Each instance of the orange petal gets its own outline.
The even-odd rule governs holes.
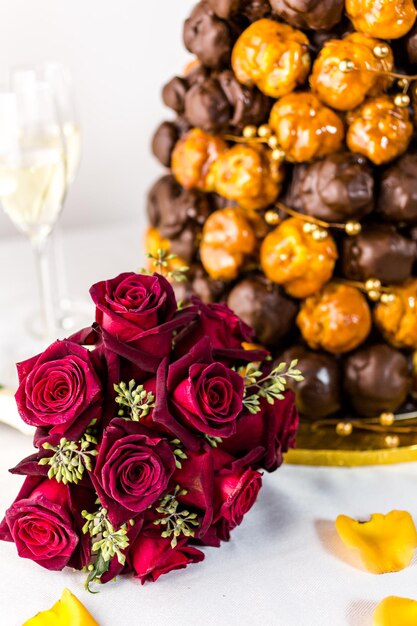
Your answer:
[[[416,626],[417,622],[417,601],[410,599],[393,596],[389,596],[380,602],[376,608],[373,618],[373,626]]]
[[[39,613],[35,616],[24,623],[23,626],[99,626],[84,606],[68,589],[64,589],[61,598],[55,603],[51,609]]]
[[[347,547],[359,550],[362,561],[369,571],[376,574],[399,571],[410,564],[414,551],[417,546],[417,532],[413,521],[409,512],[393,510],[386,515],[380,514],[373,514],[368,522],[360,522],[344,515],[337,516],[336,529],[341,539]]]

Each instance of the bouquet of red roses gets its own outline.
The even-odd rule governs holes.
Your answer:
[[[196,546],[220,546],[255,502],[263,479],[260,470],[273,471],[281,464],[283,452],[293,445],[298,421],[292,393],[284,390],[287,378],[301,378],[295,362],[274,367],[267,353],[252,344],[252,331],[223,304],[205,305],[197,300],[183,310],[177,303],[171,286],[164,276],[127,273],[93,286],[90,292],[96,307],[96,323],[64,341],[56,341],[41,354],[18,365],[19,387],[15,397],[22,420],[35,427],[34,443],[36,453],[24,459],[10,472],[26,476],[22,489],[0,525],[0,538],[15,543],[19,556],[31,559],[50,570],[60,570],[67,566],[87,571],[87,587],[94,581],[106,582],[118,575],[131,572],[143,582],[156,580],[161,574],[202,560],[205,554]]]

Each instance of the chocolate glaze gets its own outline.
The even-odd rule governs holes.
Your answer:
[[[300,345],[291,348],[285,352],[282,358],[286,363],[290,363],[293,359],[298,359],[298,367],[304,376],[304,380],[298,383],[290,380],[288,384],[295,391],[297,408],[303,415],[313,418],[323,418],[338,412],[342,405],[341,390],[342,384],[340,366],[335,357],[325,353],[314,352]]]
[[[229,129],[239,131],[248,124],[259,125],[267,120],[270,108],[270,99],[255,88],[245,87],[238,82],[231,70],[226,70],[193,85],[185,95],[185,116],[192,125],[213,133],[225,132]]]
[[[329,222],[345,222],[352,219],[359,219],[373,210],[374,178],[365,158],[359,155],[348,153],[337,153],[329,156],[324,159],[307,165],[303,164],[296,166],[293,171],[293,176],[286,199],[287,204],[304,213]]]
[[[149,192],[147,210],[150,224],[157,229],[162,237],[170,239],[171,245],[171,251],[179,256],[187,262],[191,262],[194,258],[198,248],[199,236],[203,225],[211,211],[210,203],[206,195],[196,190],[184,190],[171,175],[166,175],[158,180]]]
[[[376,416],[385,411],[391,412],[397,410],[404,402],[410,388],[410,376],[408,360],[404,354],[385,344],[376,344],[359,350],[353,353],[345,361],[345,389],[349,397],[350,402],[353,408],[360,416]]]
[[[184,134],[190,129],[190,125],[185,118],[178,118],[174,121],[164,122],[158,127],[153,136],[151,145],[154,156],[166,167],[170,167],[172,153],[177,142],[181,137]]]
[[[370,278],[378,279],[385,285],[402,282],[408,278],[411,274],[416,255],[416,243],[400,234],[393,226],[386,224],[368,224],[358,236],[345,238],[343,242],[343,253],[342,258],[343,272],[346,277],[353,280],[365,281]]]
[[[395,222],[417,222],[417,154],[409,153],[402,157],[393,165],[386,170],[382,176],[380,192],[378,200],[377,209],[385,220]]]
[[[185,99],[185,115],[192,125],[201,129],[207,132],[214,133],[227,129],[232,115],[232,110],[228,100],[218,80],[214,78],[209,78],[203,82],[195,84],[187,93]]]
[[[407,34],[405,40],[405,45],[409,63],[413,64],[417,64],[417,23],[415,23],[413,27]]]
[[[189,52],[197,56],[202,63],[208,67],[213,68],[218,68],[223,67],[229,64],[233,43],[233,33],[229,23],[222,20],[217,17],[207,2],[203,1],[198,3],[194,8],[189,18],[185,21],[183,37],[185,46]]]
[[[229,19],[230,17],[238,12],[246,16],[251,21],[257,20],[268,15],[271,11],[271,7],[268,0],[207,0],[208,3],[217,16],[223,19]]]
[[[246,278],[239,282],[231,291],[227,300],[228,306],[249,325],[254,328],[258,340],[261,344],[278,346],[281,341],[288,335],[293,327],[298,308],[297,304],[287,296],[281,288],[259,275]]]
[[[171,156],[174,148],[179,138],[179,134],[177,126],[172,122],[163,122],[156,130],[152,139],[152,145],[151,143],[152,152],[157,159],[166,167],[170,167],[171,161]]]
[[[344,0],[270,0],[273,11],[283,20],[295,27],[304,29],[319,30],[329,30],[341,20],[344,4]]]

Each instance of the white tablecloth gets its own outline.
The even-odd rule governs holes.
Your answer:
[[[370,626],[373,609],[379,601],[389,594],[417,598],[417,560],[407,569],[399,573],[379,576],[366,573],[352,554],[346,552],[335,533],[334,521],[339,512],[364,518],[373,512],[386,512],[394,508],[409,510],[417,523],[417,464],[405,465],[348,469],[334,468],[309,468],[285,466],[273,475],[266,475],[258,503],[232,535],[232,541],[218,549],[207,549],[205,562],[163,577],[156,583],[143,586],[131,579],[120,579],[101,588],[100,593],[94,596],[82,590],[83,575],[67,570],[61,573],[48,572],[31,562],[18,558],[14,545],[0,542],[0,626],[19,626],[30,616],[54,603],[66,585],[88,606],[101,626],[171,626],[175,624],[203,626],[243,625],[270,626]],[[70,283],[74,292],[81,296],[92,282],[140,266],[140,238],[134,228],[72,233],[67,238],[67,248],[70,265]],[[23,304],[33,298],[34,288],[29,254],[24,241],[0,241],[0,362],[6,363],[9,354],[1,345],[18,336],[19,324],[24,316]],[[0,425],[0,516],[14,498],[22,479],[8,474],[6,470],[32,451],[30,438],[4,425]]]

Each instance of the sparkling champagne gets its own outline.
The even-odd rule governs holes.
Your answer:
[[[63,133],[66,146],[66,156],[67,178],[67,183],[71,184],[75,178],[79,165],[81,154],[81,132],[79,126],[68,122],[63,124]]]
[[[55,149],[48,149],[44,150],[34,150],[25,154],[24,160],[17,164],[0,162],[0,199],[5,211],[16,226],[23,232],[31,237],[45,236],[49,234],[60,213],[66,188],[66,166],[63,151]]]

